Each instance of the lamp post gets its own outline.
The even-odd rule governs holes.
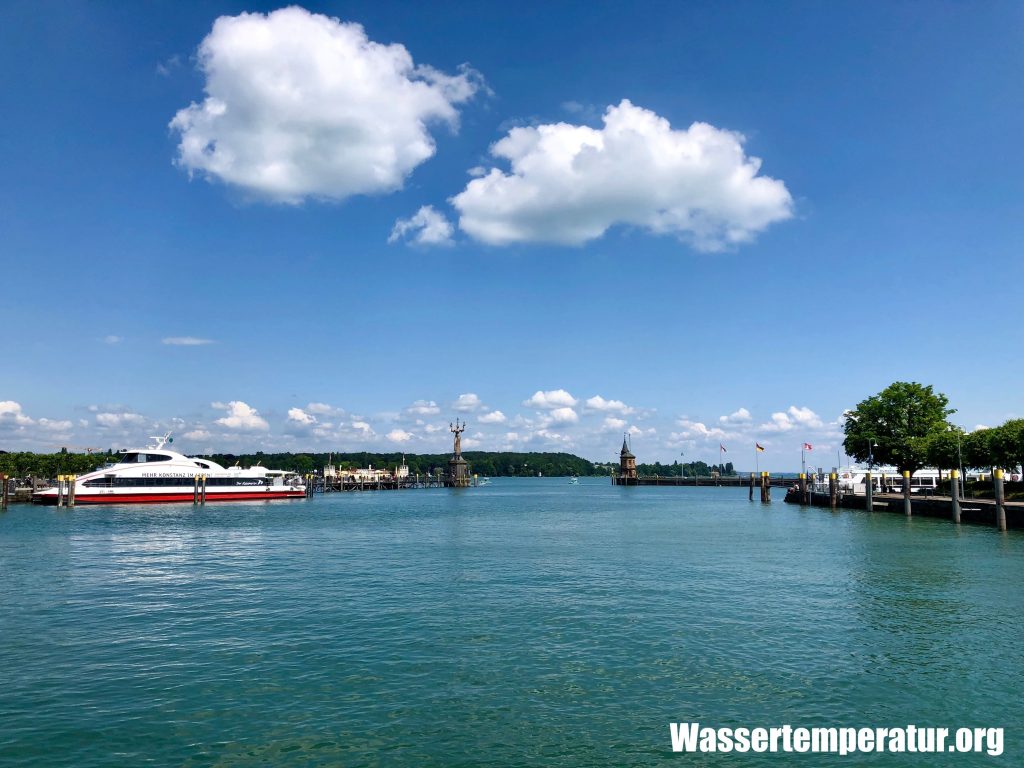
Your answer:
[[[958,429],[957,436],[958,462],[959,468],[959,474],[960,476],[958,481],[959,487],[958,493],[962,498],[964,495],[964,482],[965,482],[961,450],[961,434]]]

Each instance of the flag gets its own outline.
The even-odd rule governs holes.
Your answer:
[[[720,450],[723,452],[727,452],[727,450],[720,442]]]
[[[809,443],[804,442],[806,443],[803,444],[803,449],[807,451],[811,451],[813,446]]]
[[[755,442],[755,446],[757,451],[762,452],[765,450],[763,446],[759,445],[761,444]]]

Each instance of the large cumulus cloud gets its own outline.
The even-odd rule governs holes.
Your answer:
[[[482,84],[479,75],[467,67],[450,76],[428,66],[416,65],[403,44],[380,44],[369,39],[362,26],[291,7],[265,14],[249,13],[218,18],[198,50],[198,64],[206,79],[204,100],[180,110],[169,125],[179,135],[178,162],[183,167],[270,200],[297,204],[307,197],[340,200],[356,194],[384,193],[401,187],[408,173],[435,153],[435,145],[427,125],[438,121],[455,128],[459,114],[454,106],[469,99]]]
[[[575,245],[597,238],[616,224],[636,226],[657,234],[676,235],[701,250],[711,251],[748,241],[771,224],[791,217],[793,200],[783,181],[759,175],[761,160],[744,154],[744,136],[698,121],[685,130],[675,130],[666,119],[627,100],[606,110],[601,129],[563,123],[513,128],[490,149],[495,158],[509,162],[509,172],[494,167],[470,183],[450,201],[460,213],[460,228],[477,240],[497,245],[521,242],[545,242]]]

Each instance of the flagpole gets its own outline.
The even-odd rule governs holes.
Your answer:
[[[756,473],[758,477],[760,476],[759,471],[759,459],[757,447],[757,443],[755,441],[755,465]]]

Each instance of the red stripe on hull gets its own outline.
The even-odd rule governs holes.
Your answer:
[[[194,498],[193,493],[163,494],[75,494],[75,504],[164,503],[175,502],[192,502]],[[206,493],[206,502],[221,501],[251,501],[305,498],[306,493],[299,491],[275,492],[251,493],[247,492],[231,493]],[[34,497],[36,503],[56,504],[57,496]]]

